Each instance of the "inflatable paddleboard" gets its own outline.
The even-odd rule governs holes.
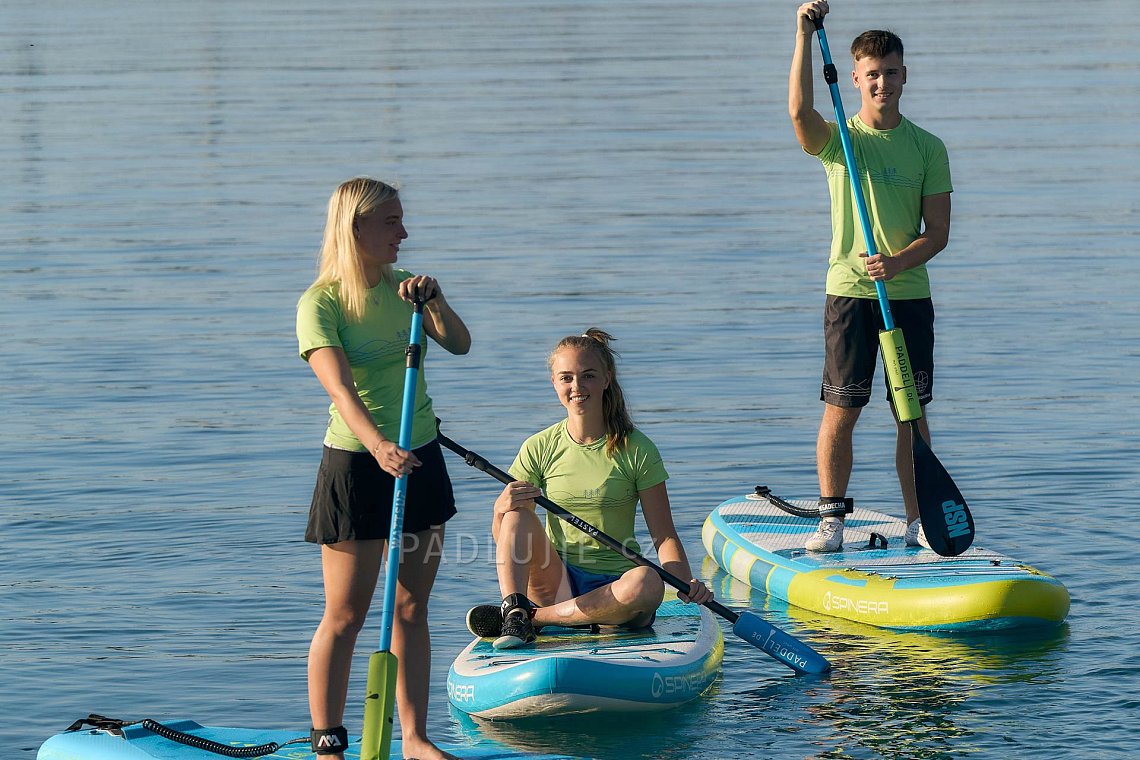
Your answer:
[[[812,553],[803,549],[806,539],[814,532],[819,520],[793,516],[759,493],[729,499],[716,508],[705,521],[702,532],[703,543],[710,556],[726,572],[750,586],[802,608],[879,627],[907,630],[985,631],[1058,624],[1067,616],[1070,603],[1068,591],[1060,581],[1026,564],[997,553],[974,547],[955,557],[943,557],[926,548],[904,546],[905,522],[858,506],[846,519],[843,550],[835,553]],[[799,501],[792,504],[808,508],[813,502]]]
[[[70,730],[51,737],[38,749],[37,760],[184,760],[219,760],[227,755],[175,741],[137,724],[116,728]],[[280,745],[278,749],[262,754],[232,754],[228,756],[262,757],[273,760],[316,760],[311,750],[307,731],[261,730],[244,728],[206,727],[189,720],[161,721],[162,726],[200,743],[213,742],[232,749],[234,753],[262,751],[272,744]],[[534,760],[572,760],[571,756],[559,754],[529,754],[493,742],[475,745],[438,745],[443,749],[466,759],[479,760],[508,760],[518,758],[530,758]],[[360,739],[352,740],[344,755],[347,760],[358,760],[360,756]],[[391,758],[398,760],[403,757],[399,740],[392,740]],[[299,738],[300,743],[289,743]]]
[[[662,603],[653,626],[639,631],[605,627],[599,632],[550,626],[543,628],[534,645],[506,650],[494,650],[491,639],[475,639],[453,662],[447,682],[450,704],[467,714],[489,719],[511,719],[604,711],[646,711],[666,709],[690,701],[704,692],[716,679],[723,655],[723,634],[715,618],[705,608],[683,603],[674,596]]]

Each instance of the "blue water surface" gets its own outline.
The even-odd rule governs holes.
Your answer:
[[[827,25],[836,54],[863,28],[889,26],[907,40],[905,113],[948,143],[955,186],[952,243],[931,265],[939,329],[933,447],[972,505],[980,545],[1023,559],[1063,580],[1074,597],[1069,622],[1054,630],[973,637],[891,633],[797,611],[733,583],[702,556],[700,524],[715,504],[764,482],[787,497],[814,497],[822,284],[830,229],[823,170],[796,145],[785,110],[795,4],[742,2],[445,0],[169,2],[18,0],[4,4],[0,34],[0,320],[7,339],[0,374],[0,674],[0,741],[5,757],[33,758],[40,741],[91,711],[128,719],[187,717],[207,724],[308,729],[304,656],[322,607],[318,552],[301,540],[328,400],[295,349],[293,305],[313,277],[327,197],[339,181],[360,173],[401,181],[409,231],[400,265],[435,275],[476,338],[470,356],[428,352],[428,386],[449,435],[505,468],[524,437],[558,418],[544,357],[557,338],[597,324],[619,337],[622,379],[637,422],[663,450],[677,524],[692,559],[727,603],[759,611],[824,652],[836,666],[829,679],[802,679],[729,633],[722,677],[707,697],[663,716],[476,726],[448,709],[443,682],[451,659],[468,640],[462,617],[469,604],[497,597],[487,526],[497,483],[450,458],[459,499],[433,601],[432,734],[443,740],[484,737],[604,758],[1103,758],[1133,753],[1140,683],[1135,571],[1138,416],[1140,237],[1137,233],[1140,25],[1131,2],[1094,0],[1063,12],[1052,1],[835,4]],[[893,464],[893,425],[883,398],[875,398],[857,429],[851,494],[863,504],[901,515]],[[363,699],[363,668],[356,669],[347,721],[358,727]],[[360,639],[360,658],[376,647],[373,625]]]

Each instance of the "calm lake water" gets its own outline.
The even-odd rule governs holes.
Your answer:
[[[129,719],[187,717],[209,724],[306,728],[305,651],[322,606],[317,551],[300,540],[325,420],[325,394],[295,353],[294,302],[313,277],[326,198],[338,182],[361,172],[402,182],[409,230],[401,264],[436,276],[476,336],[470,356],[430,352],[426,373],[450,436],[506,467],[523,437],[558,418],[543,359],[558,337],[597,324],[616,334],[634,417],[665,453],[678,526],[696,566],[701,564],[700,525],[712,506],[763,481],[789,497],[813,496],[821,344],[819,328],[828,221],[823,170],[795,144],[785,110],[795,2],[413,0],[173,2],[14,0],[0,9],[0,322],[7,337],[0,387],[4,435],[0,458],[0,739],[5,757],[32,758],[40,741],[91,711]],[[1120,757],[1134,752],[1140,685],[1133,504],[1140,480],[1136,369],[1140,368],[1140,237],[1137,233],[1140,26],[1133,2],[909,3],[838,3],[827,24],[837,59],[858,31],[889,25],[907,40],[909,79],[903,111],[949,144],[956,188],[951,246],[931,264],[940,323],[933,446],[973,506],[980,545],[1026,560],[1065,581],[1074,599],[1068,624],[1052,631],[980,637],[897,634],[806,614],[733,584],[706,559],[703,570],[726,602],[760,611],[822,650],[837,667],[829,680],[803,680],[729,634],[722,678],[707,698],[661,717],[473,727],[448,711],[444,683],[450,660],[468,640],[462,612],[497,595],[486,530],[497,483],[450,458],[460,502],[433,602],[433,733],[439,739],[491,736],[536,749],[570,749],[601,758]],[[901,515],[891,461],[893,425],[877,397],[856,433],[857,468],[850,492],[862,503]],[[351,686],[349,726],[359,726],[363,670]],[[375,625],[361,637],[361,657],[376,648]]]

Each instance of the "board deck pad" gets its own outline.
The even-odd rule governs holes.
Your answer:
[[[831,553],[807,552],[803,545],[814,532],[819,520],[792,515],[762,495],[750,494],[726,500],[709,515],[701,532],[707,552],[726,572],[747,584],[803,608],[882,627],[921,630],[988,630],[1060,623],[1068,613],[1069,593],[1059,581],[1017,560],[975,546],[954,557],[943,557],[926,548],[904,546],[905,522],[888,515],[858,506],[846,518],[842,551]],[[811,509],[816,502],[789,500],[796,507]]]

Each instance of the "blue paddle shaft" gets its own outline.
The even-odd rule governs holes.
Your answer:
[[[404,474],[395,480],[383,599],[381,613],[380,652],[390,652],[394,616],[395,597],[402,546],[402,533],[408,476]],[[397,444],[401,449],[408,450],[411,444],[415,400],[421,356],[422,320],[423,301],[416,299],[413,305],[409,344],[406,350],[407,358],[401,413],[400,431]]]
[[[844,113],[838,83],[837,70],[833,63],[822,21],[816,19],[815,24],[821,53],[825,66],[824,75],[830,91],[850,182],[857,207],[868,256],[873,256],[877,254],[869,213],[863,192],[852,143]],[[890,308],[885,285],[881,280],[874,281],[883,317],[885,331],[894,330],[894,323]]]

